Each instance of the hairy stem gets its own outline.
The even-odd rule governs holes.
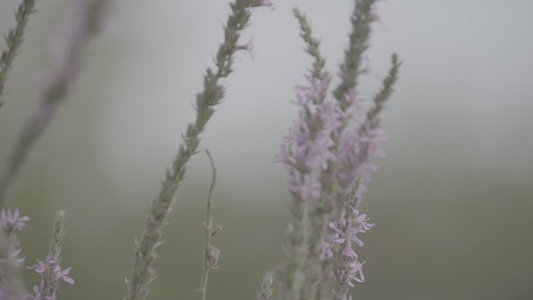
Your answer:
[[[352,32],[349,38],[349,45],[345,53],[344,63],[340,66],[341,70],[340,74],[341,82],[339,86],[334,90],[333,94],[341,103],[341,109],[345,109],[348,105],[345,95],[351,90],[355,90],[357,83],[357,78],[361,72],[360,70],[361,58],[364,51],[369,47],[368,42],[370,34],[371,28],[370,26],[375,18],[372,14],[372,5],[377,0],[361,0],[356,1],[356,5],[352,19]]]

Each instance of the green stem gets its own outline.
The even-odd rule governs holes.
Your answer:
[[[200,292],[200,300],[206,300],[206,295],[209,272],[212,268],[216,268],[216,262],[214,266],[210,265],[211,258],[210,255],[210,249],[212,249],[211,240],[214,235],[219,229],[220,227],[213,228],[211,214],[212,194],[215,184],[217,171],[215,166],[214,161],[209,151],[206,149],[206,153],[209,158],[212,169],[213,176],[209,191],[207,203],[206,216],[206,222],[202,225],[204,225],[205,237],[205,246],[203,258],[203,270],[201,279]]]

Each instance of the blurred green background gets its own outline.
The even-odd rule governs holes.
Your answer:
[[[460,0],[378,1],[378,13],[383,21],[375,24],[367,60],[372,72],[362,78],[360,94],[369,100],[388,68],[390,54],[397,51],[404,62],[396,90],[382,119],[391,141],[384,147],[388,157],[376,162],[379,167],[361,208],[377,226],[364,236],[365,246],[360,251],[367,282],[352,290],[356,299],[532,299],[533,207],[533,102],[532,1]],[[62,266],[72,268],[73,286],[62,284],[59,299],[121,299],[125,289],[124,281],[133,259],[133,241],[142,230],[146,209],[159,187],[159,181],[176,151],[187,122],[194,121],[193,100],[202,86],[202,77],[222,39],[222,26],[228,13],[228,1],[168,1],[152,2],[116,0],[105,31],[87,47],[82,75],[73,92],[38,145],[11,190],[8,207],[16,207],[31,218],[21,236],[27,265],[46,257],[55,210],[65,209],[68,216]],[[303,82],[303,73],[310,67],[291,8],[297,6],[307,13],[316,35],[322,39],[322,50],[330,70],[335,74],[346,45],[352,1],[277,0],[275,10],[258,9],[241,41],[245,43],[253,36],[255,50],[253,61],[247,53],[238,53],[232,76],[227,81],[227,96],[206,129],[201,148],[211,150],[219,171],[214,197],[214,222],[224,227],[213,243],[221,249],[220,268],[211,274],[207,295],[212,299],[254,299],[264,271],[280,262],[288,215],[284,205],[289,199],[283,166],[270,164],[296,112],[292,87]],[[192,299],[198,296],[203,232],[201,228],[211,173],[207,157],[202,153],[193,159],[189,175],[179,191],[156,265],[159,275],[149,299]],[[36,107],[41,89],[39,83],[51,68],[50,39],[68,1],[37,1],[39,10],[30,21],[25,42],[8,79],[0,112],[0,167],[4,167],[9,150],[26,118]],[[13,14],[19,1],[0,2],[0,30],[5,33],[14,26]],[[39,281],[37,274],[27,269],[24,273],[28,288]]]

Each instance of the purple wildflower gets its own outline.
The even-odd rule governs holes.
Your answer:
[[[248,44],[244,45],[239,45],[235,46],[235,49],[241,50],[245,50],[245,51],[249,52],[250,55],[253,60],[254,58],[253,54],[254,48],[253,41],[253,37],[249,40]]]
[[[325,94],[329,85],[330,78],[317,79],[312,76],[305,76],[308,81],[308,86],[298,86],[294,88],[298,100],[294,103],[300,106],[301,110],[280,147],[280,153],[276,156],[274,161],[288,165],[290,177],[289,190],[296,194],[300,200],[306,201],[310,198],[320,199],[323,195],[321,188],[320,175],[322,170],[326,170],[329,163],[337,160],[333,150],[336,144],[332,137],[336,135],[342,124],[343,113],[338,106],[338,102],[325,98]]]
[[[363,283],[365,280],[362,270],[362,263],[358,262],[358,257],[353,248],[354,243],[361,248],[365,244],[357,235],[360,233],[365,233],[375,225],[368,222],[366,214],[359,214],[358,210],[352,206],[349,206],[348,209],[343,209],[339,220],[335,223],[331,222],[328,226],[334,231],[327,242],[323,242],[321,258],[323,260],[327,258],[333,267],[335,277],[334,279],[341,289],[347,291],[347,285],[353,287],[355,282]]]
[[[326,76],[322,79],[314,77],[310,75],[306,75],[305,77],[307,80],[309,85],[296,85],[293,90],[296,92],[298,100],[297,105],[305,106],[312,102],[316,104],[323,101],[324,97],[323,95],[328,89],[330,84],[331,78],[330,76]]]
[[[324,101],[323,105],[317,108],[317,115],[320,119],[324,125],[324,128],[328,128],[330,132],[334,134],[334,136],[338,136],[339,131],[342,127],[343,123],[344,113],[339,107],[337,102],[331,99],[327,99],[329,100]]]
[[[283,271],[290,280],[282,291],[283,298],[300,299],[323,297],[329,288],[327,283],[333,275],[332,299],[339,300],[352,299],[347,295],[348,287],[365,280],[362,271],[362,264],[352,246],[363,246],[363,241],[358,237],[375,225],[367,222],[366,214],[359,215],[357,208],[362,195],[366,189],[363,183],[371,181],[370,172],[378,169],[367,162],[370,156],[385,157],[381,147],[386,140],[384,132],[379,126],[378,115],[391,92],[397,76],[399,64],[396,54],[392,56],[393,65],[387,78],[383,79],[383,87],[374,98],[375,107],[365,113],[360,104],[361,100],[356,93],[357,77],[366,71],[361,61],[367,59],[364,53],[367,46],[370,24],[376,17],[375,12],[371,10],[375,0],[356,0],[356,5],[352,19],[353,31],[350,37],[350,42],[340,74],[341,83],[333,92],[333,98],[327,94],[331,78],[324,69],[325,61],[318,51],[320,41],[312,36],[310,27],[305,17],[298,9],[293,10],[302,30],[301,35],[307,45],[306,51],[315,59],[310,75],[306,75],[307,85],[295,87],[296,99],[295,104],[301,107],[297,117],[283,141],[280,152],[275,158],[275,162],[285,163],[289,174],[289,188],[293,197],[291,208],[292,217],[289,227],[289,247],[287,253],[288,258]],[[316,261],[319,256],[330,261],[331,270]],[[320,247],[320,239],[326,242]]]
[[[336,159],[340,162],[334,172],[338,179],[349,184],[344,184],[344,193],[347,194],[351,190],[352,184],[356,178],[362,178],[361,185],[357,190],[359,200],[366,190],[365,183],[371,181],[370,172],[377,172],[377,167],[367,162],[370,156],[379,158],[383,158],[385,154],[381,147],[387,140],[384,130],[376,124],[364,119],[363,109],[361,107],[355,93],[351,91],[345,95],[348,105],[345,111],[345,117],[344,121],[346,125],[343,132],[338,135],[338,146],[336,155]]]
[[[261,0],[259,1],[261,5],[262,6],[268,7],[273,9],[273,3],[269,0]]]
[[[33,287],[34,295],[28,295],[29,299],[40,300],[52,300],[56,299],[55,293],[58,290],[60,281],[62,280],[70,284],[74,284],[76,282],[73,279],[67,276],[72,268],[67,268],[62,270],[58,262],[58,259],[54,257],[51,252],[44,261],[37,260],[37,264],[27,268],[29,269],[33,269],[40,274],[42,279],[40,284]]]
[[[273,4],[271,0],[252,0],[249,5],[251,6],[249,7],[262,7],[262,6],[271,8],[272,10],[273,8]]]
[[[25,226],[25,222],[29,221],[29,217],[25,216],[21,217],[18,208],[13,213],[10,208],[6,213],[6,209],[0,209],[0,224],[9,240],[10,250],[9,257],[11,261],[14,265],[20,265],[25,259],[25,257],[19,258],[18,256],[22,250],[18,248],[21,243],[17,237],[17,233]],[[0,257],[0,264],[5,264],[5,259]]]
[[[34,269],[36,273],[42,274],[46,271],[53,268],[53,267],[57,261],[58,260],[54,259],[52,254],[50,253],[46,258],[44,261],[37,260],[38,264],[34,265],[30,267],[26,267],[29,269]]]
[[[320,255],[320,247],[316,247],[313,254],[329,261],[335,278],[334,299],[347,299],[347,290],[357,282],[361,283],[365,280],[362,270],[362,264],[353,248],[354,244],[361,248],[364,244],[359,237],[359,233],[364,233],[375,225],[367,222],[366,214],[360,214],[356,208],[366,189],[365,182],[371,182],[370,172],[376,171],[377,167],[368,163],[369,156],[385,157],[381,147],[387,140],[384,130],[380,128],[377,122],[368,121],[356,92],[351,89],[345,94],[344,102],[326,96],[330,81],[327,75],[323,79],[307,76],[308,85],[295,87],[297,99],[294,103],[302,108],[280,147],[280,152],[275,158],[275,162],[281,162],[287,166],[289,175],[289,189],[293,194],[294,206],[299,207],[299,203],[314,200],[319,202],[303,206],[311,209],[307,212],[313,218],[312,228],[304,228],[306,224],[303,217],[298,217],[292,226],[299,229],[295,231],[304,234],[308,232],[318,232],[317,243],[322,237],[326,239]],[[343,200],[350,196],[350,191],[354,191],[352,202],[341,210]],[[294,245],[295,249],[312,247],[312,238],[304,240],[311,245]],[[341,216],[337,222],[331,222],[332,216]],[[359,182],[354,190],[354,182]]]
[[[20,255],[21,249],[16,249],[16,247],[13,251],[12,249],[9,255],[11,256],[11,263],[16,266],[20,265],[25,259],[25,257],[20,258],[16,256]],[[5,259],[1,258],[0,259],[0,264],[5,264]],[[2,299],[1,297],[0,299]]]
[[[61,267],[58,265],[57,264],[54,268],[55,280],[57,281],[62,280],[70,284],[74,284],[75,282],[73,279],[65,275],[68,275],[71,269],[70,267],[66,269],[62,270],[61,271]]]
[[[307,201],[311,196],[315,198],[315,199],[320,197],[320,190],[321,184],[317,179],[312,177],[308,174],[303,174],[291,173],[291,185],[288,190],[298,194],[302,201]]]
[[[350,89],[344,96],[347,103],[347,107],[344,111],[346,120],[350,121],[355,127],[359,126],[363,123],[364,117],[364,111],[361,105],[362,99],[358,96],[357,92],[352,89]]]
[[[385,152],[379,147],[388,141],[387,137],[384,130],[376,125],[371,123],[370,121],[366,121],[364,125],[364,130],[366,134],[361,137],[361,142],[366,144],[367,150],[368,155],[376,157],[381,158],[385,157]]]
[[[297,166],[296,161],[301,160],[305,166],[315,172],[319,169],[331,171],[330,175],[322,178],[322,182],[329,181],[340,188],[339,199],[344,199],[351,189],[354,181],[358,177],[363,179],[358,193],[359,198],[367,190],[363,182],[370,182],[370,171],[376,171],[376,167],[367,163],[368,156],[385,157],[381,147],[387,140],[383,129],[375,124],[365,120],[365,114],[356,92],[350,89],[345,95],[346,105],[342,110],[338,101],[324,96],[331,78],[327,77],[321,80],[307,76],[309,83],[307,87],[299,86],[295,88],[298,98],[297,104],[303,108],[281,147],[281,151],[275,161]],[[334,164],[328,166],[329,161]],[[338,205],[332,203],[332,207]]]
[[[25,226],[25,222],[29,221],[29,217],[26,216],[20,217],[20,213],[18,209],[17,209],[12,213],[11,209],[8,209],[7,214],[5,209],[1,209],[0,214],[0,224],[6,233],[6,234],[10,235],[19,231]]]
[[[319,167],[323,169],[327,168],[327,161],[336,159],[331,150],[336,143],[331,139],[331,133],[337,130],[342,125],[341,120],[342,113],[334,101],[324,101],[324,94],[329,84],[329,78],[319,80],[311,76],[307,76],[310,86],[296,86],[295,90],[298,99],[295,103],[302,108],[297,118],[289,130],[289,134],[284,138],[284,142],[281,146],[281,152],[276,158],[275,162],[289,162],[295,164],[299,161],[303,163],[307,168],[312,169]]]

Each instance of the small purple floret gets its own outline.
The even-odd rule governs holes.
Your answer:
[[[359,262],[356,252],[352,249],[353,243],[360,247],[364,245],[363,241],[356,235],[360,233],[365,233],[375,225],[373,223],[369,223],[366,214],[360,214],[356,208],[350,206],[348,211],[343,209],[339,221],[335,223],[331,222],[329,226],[334,232],[329,239],[328,242],[324,242],[322,249],[321,260],[328,259],[336,271],[335,274],[339,282],[346,281],[350,286],[354,287],[354,281],[360,283],[365,281],[362,269],[362,263]]]
[[[18,209],[13,212],[9,208],[6,214],[5,209],[1,209],[0,214],[0,226],[2,226],[8,235],[12,233],[19,231],[24,227],[26,222],[30,220],[27,216],[20,217],[20,213]]]

